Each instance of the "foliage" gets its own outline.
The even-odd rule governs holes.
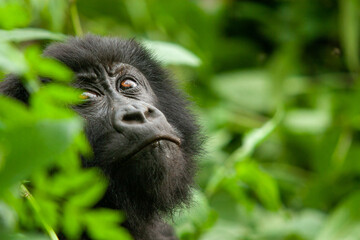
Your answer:
[[[360,235],[358,215],[360,163],[360,125],[359,44],[360,0],[354,0],[251,1],[161,0],[70,0],[0,0],[0,77],[10,72],[20,75],[31,93],[30,107],[4,97],[0,97],[0,239],[45,239],[61,229],[69,238],[77,239],[84,230],[95,239],[129,239],[128,234],[116,225],[124,218],[112,210],[91,208],[102,195],[106,184],[96,171],[81,169],[77,153],[89,154],[87,144],[82,133],[82,120],[65,106],[78,102],[78,92],[65,86],[72,78],[70,73],[62,64],[40,57],[40,49],[50,41],[64,39],[68,35],[80,35],[84,32],[140,39],[168,67],[198,106],[193,109],[197,114],[208,138],[204,155],[199,161],[200,169],[191,209],[179,210],[171,220],[182,240],[241,239],[297,240],[358,239]],[[55,82],[45,87],[39,84],[38,75],[54,78]],[[55,169],[54,174],[47,174]]]

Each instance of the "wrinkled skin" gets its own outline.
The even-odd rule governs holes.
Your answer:
[[[109,187],[103,199],[96,206],[119,209],[125,212],[128,220],[123,224],[137,240],[170,239],[177,239],[174,234],[172,228],[160,219],[165,215],[171,214],[175,208],[189,202],[189,194],[195,170],[195,158],[201,147],[198,129],[193,117],[187,108],[188,103],[181,94],[174,86],[173,82],[159,65],[144,48],[134,41],[130,41],[113,38],[104,38],[91,35],[81,39],[73,38],[64,43],[51,44],[45,51],[43,55],[60,60],[74,71],[77,77],[72,85],[83,90],[84,103],[73,108],[86,120],[85,131],[94,153],[94,160],[82,159],[85,167],[100,167],[109,181]],[[16,98],[27,103],[29,96],[17,77],[11,76],[0,84],[0,91],[5,94]]]

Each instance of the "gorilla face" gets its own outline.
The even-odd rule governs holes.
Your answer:
[[[157,99],[148,82],[139,70],[129,65],[120,63],[106,68],[101,65],[92,74],[86,73],[82,73],[78,74],[78,80],[75,84],[75,86],[84,90],[81,96],[85,103],[75,108],[84,118],[88,120],[87,128],[88,136],[92,139],[95,156],[102,160],[99,164],[103,163],[120,162],[127,165],[127,161],[136,161],[142,154],[140,153],[149,151],[153,152],[152,157],[161,162],[163,162],[172,155],[177,155],[181,154],[180,148],[181,144],[181,134],[174,129],[169,123],[163,113],[156,107]],[[94,134],[97,129],[102,131]],[[104,146],[107,151],[103,152]]]
[[[130,41],[92,36],[88,36],[82,39],[72,39],[65,43],[52,45],[46,49],[45,55],[58,59],[70,67],[76,73],[77,77],[74,86],[83,90],[81,98],[85,101],[74,109],[86,120],[86,133],[94,152],[94,160],[84,160],[84,165],[88,167],[96,166],[101,168],[109,180],[109,189],[99,205],[124,210],[131,226],[143,224],[153,218],[171,212],[176,206],[187,203],[195,169],[194,158],[199,151],[200,145],[197,126],[187,107],[189,104],[175,87],[173,82],[159,65],[144,48],[134,41]]]
[[[100,64],[84,72],[79,72],[74,86],[83,90],[81,97],[85,103],[75,107],[76,111],[87,120],[86,131],[94,152],[94,160],[84,162],[88,166],[99,166],[110,180],[110,187],[106,197],[105,205],[126,210],[130,220],[137,222],[146,220],[156,212],[168,212],[175,206],[186,199],[191,178],[189,174],[192,164],[184,159],[182,152],[182,134],[168,122],[167,118],[157,107],[159,102],[146,77],[137,69],[129,64],[119,63],[108,65]]]

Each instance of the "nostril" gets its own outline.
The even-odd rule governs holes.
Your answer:
[[[139,127],[145,124],[156,124],[161,119],[163,115],[159,110],[154,107],[152,107],[145,105],[140,105],[134,104],[115,109],[113,117],[113,122],[114,126],[118,131],[122,131],[122,129],[128,127],[130,124],[134,127],[138,126]]]
[[[127,113],[123,115],[122,122],[129,124],[135,124],[144,123],[146,120],[144,115],[139,111],[135,112],[133,112]]]
[[[144,114],[146,119],[151,119],[153,116],[154,110],[150,108],[147,108],[147,109]]]

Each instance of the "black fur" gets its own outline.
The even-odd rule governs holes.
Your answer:
[[[129,65],[135,68],[128,70],[144,76],[151,89],[142,96],[128,95],[121,96],[127,105],[121,101],[112,103],[105,101],[74,108],[87,120],[86,133],[95,153],[93,161],[84,160],[84,165],[88,167],[97,166],[101,168],[109,180],[109,188],[103,199],[99,202],[98,206],[124,210],[127,216],[127,220],[124,226],[128,228],[134,237],[139,240],[162,239],[176,239],[170,226],[162,222],[161,218],[172,213],[175,208],[189,202],[189,195],[196,167],[194,158],[198,155],[201,148],[201,142],[198,128],[192,115],[187,108],[189,103],[175,86],[173,81],[146,49],[134,40],[125,40],[89,35],[83,38],[72,38],[64,43],[56,43],[49,46],[44,52],[45,56],[57,59],[67,65],[78,75],[96,76],[97,82],[106,81],[111,81],[113,75],[114,64],[125,64],[124,69]],[[127,108],[129,104],[137,104],[146,108],[159,110],[162,114],[150,128],[155,129],[137,129],[135,133],[127,133],[128,129],[115,131],[112,123],[110,113],[118,107]],[[155,131],[165,131],[178,137],[181,142],[179,147],[166,141],[162,142],[150,149],[143,151],[128,159],[124,156],[125,148],[132,147]],[[29,95],[16,77],[8,77],[4,82],[0,83],[0,92],[27,103]],[[86,89],[86,82],[79,84],[79,78],[75,81],[74,86]],[[158,154],[167,154],[163,156]],[[162,156],[157,158],[153,156]]]

